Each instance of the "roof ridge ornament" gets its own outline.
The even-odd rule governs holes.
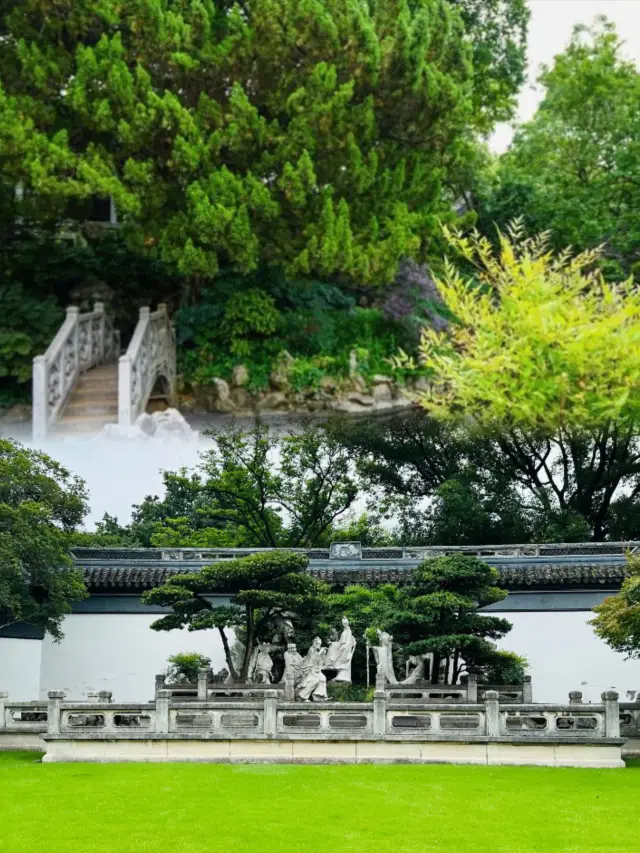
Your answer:
[[[333,560],[335,559],[350,560],[362,560],[362,546],[360,541],[348,541],[346,542],[331,543],[330,548],[329,558]]]

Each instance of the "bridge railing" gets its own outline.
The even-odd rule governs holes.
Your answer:
[[[43,439],[58,420],[62,410],[81,375],[92,367],[115,360],[119,352],[119,334],[113,328],[102,303],[96,302],[93,311],[83,314],[74,306],[67,308],[66,319],[45,353],[33,359],[33,439]]]
[[[141,308],[138,323],[126,353],[120,357],[118,375],[118,423],[123,426],[131,426],[144,411],[155,384],[159,378],[163,378],[168,387],[168,395],[170,399],[175,396],[176,374],[176,352],[175,339],[166,304],[159,304],[157,310],[152,313],[148,307]]]

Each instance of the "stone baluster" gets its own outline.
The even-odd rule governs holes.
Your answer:
[[[112,704],[112,695],[113,695],[111,691],[101,690],[103,691],[98,691],[98,701],[102,704]]]
[[[159,690],[164,689],[165,681],[165,673],[160,673],[155,675],[155,684],[154,697],[158,698],[157,697]]]
[[[156,734],[167,734],[169,731],[169,709],[171,697],[171,690],[161,689],[156,693]]]
[[[484,694],[485,702],[486,728],[486,734],[490,737],[498,737],[500,734],[500,721],[499,696],[499,692],[489,690]]]
[[[9,692],[0,692],[0,728],[5,728],[7,724],[6,721],[6,711],[5,707],[6,701],[9,696]]]
[[[89,691],[91,692],[87,692],[87,701],[93,703],[97,703],[99,700],[99,695],[98,691]]]
[[[379,689],[378,686],[380,679],[376,678],[376,688],[373,701],[373,732],[375,736],[384,737],[386,733],[386,714],[387,698],[385,688]],[[384,682],[384,675],[381,680]]]
[[[275,690],[266,690],[264,694],[264,732],[267,737],[272,738],[276,736],[277,730],[277,702],[278,692]]]
[[[616,691],[606,691],[601,694],[601,698],[604,705],[605,713],[605,736],[609,738],[620,738],[619,695]]]
[[[284,696],[286,701],[291,702],[295,701],[295,674],[293,669],[285,670],[285,679]]]
[[[523,684],[522,688],[523,692],[523,704],[533,704],[532,685],[532,679],[530,675],[525,675],[523,679]]]
[[[385,674],[380,671],[376,671],[376,681],[375,688],[376,692],[380,692],[380,691],[384,692],[386,689],[387,682]]]
[[[478,678],[476,672],[472,672],[468,674],[467,685],[467,702],[470,704],[476,704],[478,700]]]
[[[569,705],[575,705],[582,704],[583,695],[581,691],[571,691],[569,694]]]
[[[98,301],[94,303],[94,312],[100,315],[99,342],[99,347],[98,364],[104,360],[106,348],[106,316],[104,303]]]
[[[65,696],[64,691],[59,690],[48,691],[47,721],[48,719],[47,732],[51,735],[60,734],[61,728],[61,703]]]
[[[205,667],[198,670],[198,690],[197,695],[198,701],[206,701],[208,697],[208,690],[209,668]]]

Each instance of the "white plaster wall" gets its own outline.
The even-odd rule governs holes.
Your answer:
[[[185,630],[158,632],[151,630],[149,626],[158,616],[153,614],[72,614],[65,619],[63,627],[65,637],[59,645],[47,637],[43,642],[40,684],[40,696],[45,697],[49,690],[64,689],[70,699],[84,698],[90,690],[112,690],[114,701],[147,701],[153,699],[155,674],[165,670],[169,656],[178,652],[198,652],[211,658],[214,671],[225,666],[224,654],[217,631],[189,632]]]
[[[513,630],[500,642],[500,646],[525,656],[530,661],[534,702],[567,702],[570,689],[583,691],[583,701],[599,702],[603,690],[617,690],[622,700],[626,700],[626,690],[640,690],[640,660],[628,661],[612,650],[594,634],[592,627],[587,624],[592,616],[592,612],[506,612],[495,615],[503,616],[513,623]]]
[[[57,645],[49,637],[42,642],[40,696],[44,698],[49,689],[64,689],[70,698],[83,698],[89,690],[110,689],[116,701],[146,701],[152,699],[155,674],[165,669],[168,656],[180,651],[196,651],[211,657],[214,670],[225,666],[224,656],[217,632],[190,632],[185,631],[155,632],[148,627],[157,616],[140,614],[74,614],[66,618],[64,625],[65,639]],[[598,702],[603,690],[616,689],[625,700],[627,690],[640,690],[640,661],[626,661],[597,638],[588,623],[591,612],[509,612],[502,614],[515,626],[500,645],[527,657],[531,665],[534,701],[567,702],[569,690],[582,690],[585,701]],[[3,654],[0,663],[0,689],[8,689],[15,698],[35,698],[38,694],[33,662],[40,646],[38,641],[0,640],[0,649],[16,648],[13,655]]]
[[[0,691],[8,691],[10,699],[21,701],[28,701],[38,698],[39,694],[42,643],[38,640],[0,638]]]

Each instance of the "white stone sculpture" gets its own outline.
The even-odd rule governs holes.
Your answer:
[[[285,683],[290,673],[295,687],[299,684],[301,676],[301,667],[303,662],[303,658],[298,651],[295,643],[289,642],[284,653],[284,661],[285,669],[281,681]]]
[[[298,698],[302,701],[328,701],[326,683],[326,677],[322,671],[325,664],[327,649],[322,647],[322,641],[317,636],[300,666],[300,683],[297,690]]]
[[[339,682],[351,683],[351,664],[356,645],[356,641],[351,630],[348,619],[345,617],[342,621],[342,632],[339,638],[330,643],[329,649],[325,661],[324,668],[338,671],[333,681]]]
[[[255,661],[255,666],[251,673],[250,680],[259,683],[271,683],[272,679],[273,661],[270,654],[277,647],[268,643],[260,643],[257,647],[257,653]]]
[[[406,678],[400,683],[404,685],[409,685],[420,681],[424,681],[426,676],[425,671],[427,659],[432,655],[423,655],[419,656],[409,656],[406,665]]]
[[[377,668],[377,676],[383,675],[387,683],[397,684],[397,679],[394,672],[392,653],[392,643],[393,639],[392,635],[378,629],[377,632],[379,645],[371,647],[373,652]]]

